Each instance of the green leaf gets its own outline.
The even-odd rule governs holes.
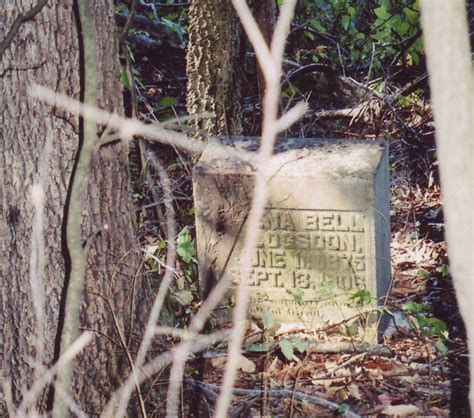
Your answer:
[[[179,35],[182,36],[185,34],[185,31],[183,27],[178,23],[172,22],[172,21],[165,18],[161,18],[160,21],[160,22],[171,29]]]
[[[419,65],[420,63],[420,55],[413,49],[411,49],[411,53],[408,55],[411,55],[412,60],[415,65]]]
[[[413,231],[415,232],[412,232],[407,235],[409,239],[415,240],[419,239],[419,235],[417,231]]]
[[[445,277],[449,276],[450,272],[450,270],[449,265],[445,264],[443,264],[435,270],[441,273],[443,277]]]
[[[346,15],[343,15],[342,18],[342,24],[343,28],[347,31],[349,29],[351,18],[350,20],[350,16]]]
[[[385,81],[380,83],[376,86],[375,90],[380,93],[383,93],[385,91],[386,87],[386,83]]]
[[[311,19],[309,22],[310,25],[316,30],[322,33],[326,33],[327,32],[326,30],[319,21],[315,19]]]
[[[438,351],[439,352],[444,355],[447,355],[449,352],[449,350],[445,344],[441,340],[437,340],[439,341],[436,341],[435,346]]]
[[[409,23],[413,25],[418,24],[419,16],[419,14],[415,11],[410,8],[407,7],[403,9],[403,13],[408,21]]]
[[[354,49],[352,50],[351,51],[351,58],[354,62],[358,60],[361,56],[361,54],[358,50]]]
[[[309,345],[309,343],[299,337],[297,337],[292,340],[292,342],[294,347],[298,352],[302,354],[308,349]]]
[[[264,323],[265,329],[269,329],[272,328],[275,322],[273,313],[269,311],[263,311],[261,315],[263,323]]]
[[[309,38],[310,40],[314,41],[315,39],[315,35],[312,33],[308,31],[304,31],[305,36]]]
[[[337,410],[338,413],[340,414],[344,414],[348,412],[349,410],[349,406],[345,404],[341,404]]]
[[[379,2],[380,6],[388,10],[391,8],[392,4],[391,0],[379,0]]]
[[[381,31],[371,35],[371,39],[372,38],[377,41],[383,43],[381,42],[385,42],[387,38],[387,33],[383,31]]]
[[[378,18],[383,20],[387,19],[390,15],[390,14],[387,9],[383,6],[374,9],[374,13]]]
[[[302,305],[303,303],[304,296],[304,292],[301,289],[297,288],[293,289],[289,288],[290,289],[286,289],[286,292],[293,296],[293,297],[297,304]]]
[[[290,98],[295,95],[299,93],[300,91],[297,87],[291,84],[290,84],[287,89],[283,92],[282,92],[281,96],[284,98]]]
[[[354,17],[356,14],[356,9],[354,7],[350,6],[347,9],[348,14],[352,17]]]
[[[185,227],[179,234],[177,238],[177,247],[176,249],[177,253],[185,263],[189,263],[194,258],[196,254],[196,250],[191,237],[188,227]]]
[[[402,37],[406,35],[410,28],[410,25],[406,22],[401,22],[397,25],[396,25],[395,29],[398,33]]]
[[[335,297],[336,295],[336,289],[337,287],[335,282],[326,282],[321,284],[319,288],[316,292],[318,299],[331,299]]]
[[[270,344],[268,343],[256,343],[249,346],[248,349],[251,352],[259,352],[259,353],[263,352],[267,352],[270,348]]]
[[[183,291],[174,292],[170,295],[174,301],[178,302],[181,306],[187,306],[191,304],[194,298],[193,297],[192,293],[188,290],[181,290]]]
[[[429,326],[429,333],[432,335],[443,335],[443,334],[448,328],[446,323],[440,319],[438,318],[429,318],[427,319],[427,323]]]
[[[402,309],[407,312],[412,314],[424,312],[427,310],[427,305],[414,302],[408,302],[403,305],[402,304]]]
[[[430,277],[430,273],[427,271],[423,269],[421,269],[417,271],[416,275],[419,277],[426,279]]]
[[[129,79],[128,74],[126,67],[127,66],[122,66],[121,79],[124,88],[130,91],[130,84],[131,84]]]
[[[288,360],[292,360],[294,356],[294,351],[292,342],[288,340],[280,340],[279,345],[280,349],[282,353]]]
[[[258,292],[257,291],[256,298],[258,302],[267,301],[270,299],[268,293],[264,292]]]
[[[173,97],[167,96],[162,98],[156,103],[156,107],[159,108],[165,108],[173,106],[177,104],[177,99]]]
[[[361,289],[356,291],[351,294],[350,299],[352,306],[361,307],[365,306],[371,303],[372,299],[370,291],[369,291],[365,289]]]

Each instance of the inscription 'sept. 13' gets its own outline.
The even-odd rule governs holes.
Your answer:
[[[256,317],[268,311],[283,323],[291,323],[313,328],[319,328],[346,321],[364,311],[372,310],[383,301],[390,281],[388,151],[385,141],[367,141],[300,139],[282,139],[278,144],[270,165],[269,197],[264,215],[258,225],[260,238],[252,255],[251,266],[241,266],[240,259],[254,184],[254,170],[252,166],[224,156],[214,156],[207,149],[193,171],[200,284],[204,297],[219,280],[227,280],[230,300],[234,288],[238,286],[244,268],[250,279],[247,284],[249,289],[249,314]],[[361,332],[357,320],[349,330],[367,340],[375,340],[377,333],[377,316],[366,314],[362,316],[369,319]],[[227,138],[222,140],[239,149],[254,150],[258,144],[256,138]],[[359,290],[367,290],[373,301],[360,308],[355,297]],[[218,317],[224,320],[229,317],[225,309],[218,309]]]

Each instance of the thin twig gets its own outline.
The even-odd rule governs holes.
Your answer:
[[[133,379],[136,385],[138,384],[138,376],[137,369],[141,368],[144,362],[153,338],[157,332],[156,325],[158,321],[161,310],[173,278],[173,267],[175,262],[176,254],[175,238],[176,234],[176,225],[173,205],[172,202],[172,196],[170,180],[165,170],[159,161],[152,156],[152,160],[158,169],[158,173],[164,190],[164,201],[166,209],[167,241],[168,240],[166,266],[166,270],[153,304],[145,331],[144,336],[139,348],[132,370]],[[117,410],[116,415],[121,416],[125,413],[129,398],[122,394]]]
[[[259,159],[264,171],[272,154],[278,130],[277,126],[280,94],[280,83],[284,50],[295,6],[297,0],[286,0],[281,7],[280,15],[276,23],[270,50],[270,52],[245,1],[233,0],[233,3],[260,62],[266,85],[266,89],[263,104],[263,117],[262,140],[259,152]],[[221,391],[216,407],[216,417],[222,417],[226,416],[232,397],[232,391],[238,368],[240,352],[245,330],[242,325],[246,317],[248,301],[248,282],[251,270],[246,267],[251,265],[253,250],[256,246],[260,231],[257,226],[263,214],[267,199],[268,189],[267,185],[268,175],[256,173],[254,196],[249,215],[241,259],[241,280],[236,292],[236,303],[233,313],[233,325],[232,336],[229,346],[229,353]]]
[[[246,163],[253,164],[255,157],[255,153],[235,149],[229,146],[222,145],[217,138],[209,138],[208,144],[194,140],[174,131],[164,129],[159,123],[146,124],[137,120],[127,118],[99,109],[95,106],[85,104],[66,95],[60,93],[56,93],[50,89],[36,84],[33,84],[29,90],[29,95],[39,99],[48,104],[65,110],[101,125],[109,126],[118,132],[118,134],[122,140],[131,140],[134,136],[141,137],[145,137],[149,140],[179,147],[192,153],[201,154],[207,146],[215,155],[227,156]]]
[[[325,408],[334,412],[339,411],[340,405],[317,396],[307,394],[302,392],[294,391],[287,389],[271,389],[267,391],[267,396],[279,398],[295,397],[297,399],[303,402],[309,402]],[[238,396],[261,395],[265,391],[258,389],[233,389],[234,395]],[[216,385],[203,382],[191,380],[187,380],[187,382],[191,383],[200,388],[204,387],[213,391],[216,392],[220,389]],[[349,418],[361,418],[359,415],[347,410],[346,412],[340,415]]]
[[[52,382],[57,372],[62,369],[65,365],[70,363],[93,339],[93,333],[86,331],[79,336],[62,354],[56,363],[46,371],[44,373],[39,379],[35,380],[29,391],[23,394],[23,399],[17,411],[17,415],[21,417],[26,416],[29,409],[35,402],[39,393],[43,390],[44,386]]]
[[[119,410],[124,411],[122,404],[126,407],[131,396],[135,385],[133,376],[130,376],[112,396],[101,415],[104,418],[123,416],[117,413]],[[174,357],[174,349],[161,354],[150,361],[139,370],[137,378],[139,384],[171,363]],[[201,336],[190,343],[189,353],[197,353],[215,344],[227,339],[230,334],[230,330],[216,332],[213,334]]]

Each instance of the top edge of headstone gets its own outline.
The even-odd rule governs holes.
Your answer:
[[[373,178],[388,144],[386,140],[376,140],[372,141],[344,139],[298,138],[279,138],[276,143],[273,157],[265,162],[270,174],[275,173],[282,177],[298,177],[302,175],[309,177],[330,177]],[[222,174],[251,174],[255,171],[256,159],[246,164],[230,156],[226,156],[224,152],[215,153],[212,147],[207,147],[195,168],[195,173]],[[223,137],[219,139],[222,144],[239,150],[258,153],[260,137]]]

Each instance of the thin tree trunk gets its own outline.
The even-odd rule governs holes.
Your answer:
[[[189,11],[189,42],[187,56],[187,67],[188,83],[187,106],[190,115],[203,115],[207,112],[213,113],[214,117],[204,116],[195,121],[194,125],[210,134],[219,135],[238,135],[242,132],[241,115],[241,87],[239,71],[241,63],[239,62],[240,42],[240,32],[238,20],[230,0],[191,0]]]
[[[469,34],[464,0],[423,0],[422,5],[422,19],[436,129],[437,154],[440,165],[440,176],[443,195],[448,256],[460,311],[466,327],[470,357],[470,398],[471,410],[474,414],[474,309],[472,304],[474,296],[474,166],[473,109],[474,101],[472,64],[470,51]]]
[[[253,13],[264,38],[268,45],[270,45],[274,29],[276,11],[275,0],[256,0],[253,4]],[[258,80],[258,87],[260,104],[262,104],[265,91],[265,82],[261,68],[257,62]]]

